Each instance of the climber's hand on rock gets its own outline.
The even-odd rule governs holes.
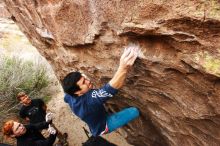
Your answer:
[[[139,46],[135,45],[129,45],[129,46],[125,48],[123,53],[120,59],[120,63],[119,68],[122,69],[129,69],[129,67],[131,67],[134,63],[138,55],[139,50]]]

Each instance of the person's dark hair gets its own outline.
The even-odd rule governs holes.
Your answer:
[[[80,88],[77,84],[77,83],[80,79],[82,75],[81,74],[80,72],[71,72],[65,76],[62,82],[62,85],[64,92],[72,96],[76,96],[78,95],[74,94],[75,92],[80,90]]]

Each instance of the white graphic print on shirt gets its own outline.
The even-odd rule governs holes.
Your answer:
[[[102,89],[101,89],[97,91],[95,89],[92,93],[92,98],[103,97],[112,97],[113,95],[109,93]]]

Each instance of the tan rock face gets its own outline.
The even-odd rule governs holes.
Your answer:
[[[127,131],[127,140],[131,143],[138,146],[155,146],[159,145],[164,146],[168,145],[173,146],[185,146],[194,145],[215,146],[220,145],[220,42],[220,4],[218,0],[211,0],[207,1],[201,0],[194,1],[188,0],[180,0],[172,1],[156,0],[152,1],[146,0],[116,0],[112,1],[106,0],[35,0],[36,1],[28,0],[23,1],[15,0],[5,0],[8,9],[15,18],[16,22],[34,45],[38,48],[39,52],[50,62],[57,75],[60,79],[67,73],[73,70],[79,70],[87,74],[98,87],[110,80],[117,68],[120,55],[124,46],[131,42],[137,43],[141,46],[143,55],[136,62],[133,68],[129,73],[125,85],[117,96],[106,105],[113,111],[117,111],[124,107],[131,106],[135,106],[139,108],[141,112],[141,118],[123,128]]]
[[[12,16],[10,14],[5,7],[4,3],[2,2],[4,1],[0,1],[0,18],[9,18]]]

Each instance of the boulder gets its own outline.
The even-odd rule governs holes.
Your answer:
[[[139,108],[141,112],[141,117],[130,124],[124,127],[124,135],[128,142],[136,146],[216,146],[220,145],[220,37],[220,7],[219,0],[211,0],[207,1],[201,0],[194,1],[190,0],[156,0],[152,1],[146,0],[100,0],[4,0],[6,5],[14,20],[31,42],[48,61],[52,66],[57,76],[60,80],[69,72],[75,70],[80,70],[89,76],[98,88],[99,87],[110,80],[118,67],[119,59],[124,47],[130,43],[140,44],[141,52],[133,67],[129,73],[125,84],[118,95],[108,102],[107,107],[113,112],[128,106],[134,106]]]

